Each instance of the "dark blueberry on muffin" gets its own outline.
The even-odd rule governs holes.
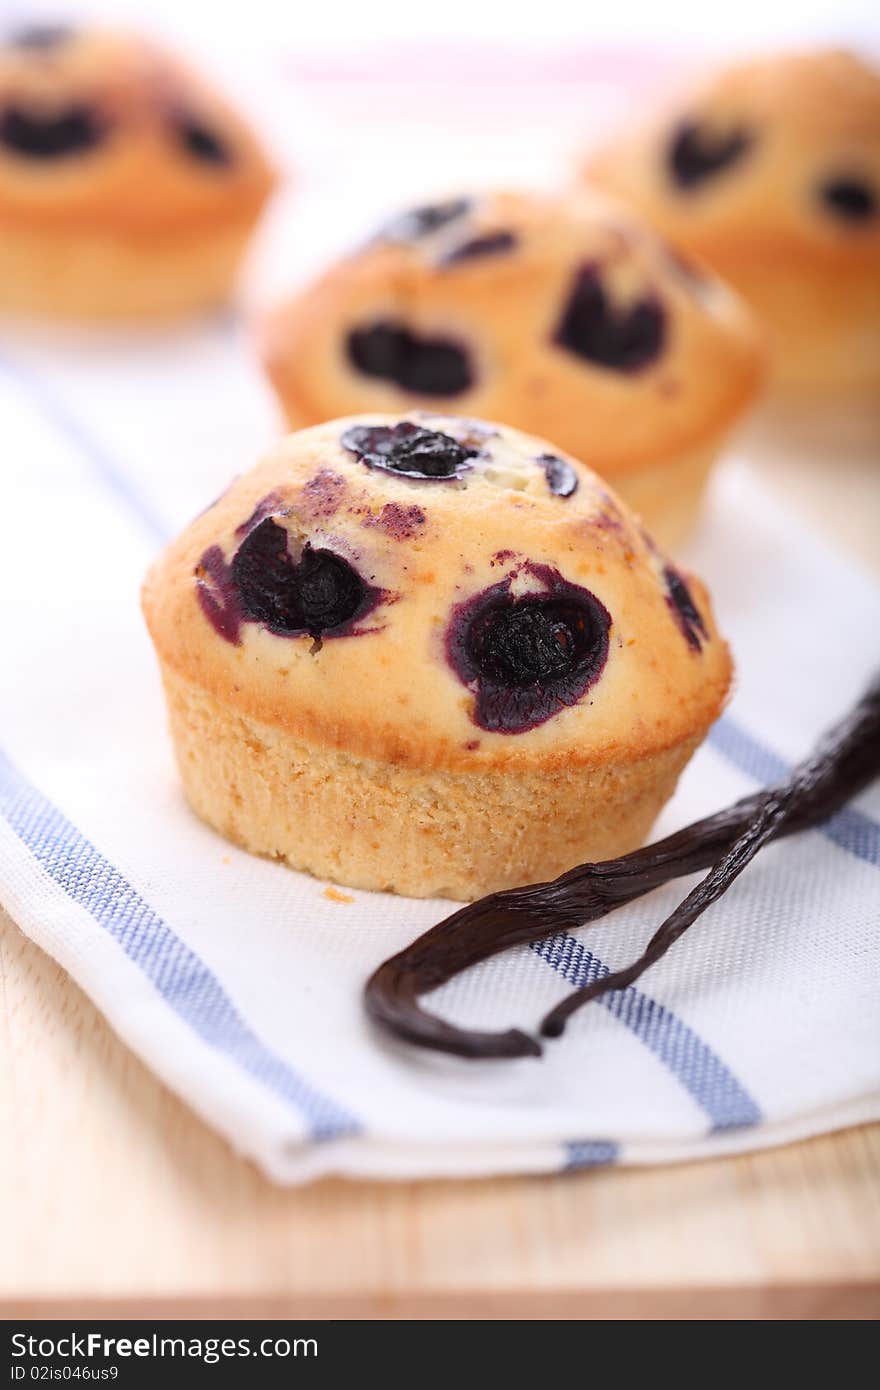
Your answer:
[[[553,340],[558,346],[600,366],[623,372],[636,371],[654,361],[662,352],[665,336],[665,314],[662,306],[654,294],[647,294],[627,307],[616,306],[609,301],[598,266],[588,265],[578,271],[570,294]]]
[[[418,480],[446,480],[460,477],[470,466],[469,461],[477,451],[460,443],[445,433],[421,428],[408,420],[393,426],[353,426],[341,436],[342,445],[368,466]]]
[[[181,116],[174,121],[174,133],[184,151],[194,159],[206,164],[217,166],[228,166],[232,161],[231,151],[228,146],[217,133],[193,117]]]
[[[464,261],[507,253],[515,249],[517,245],[517,238],[513,232],[501,230],[472,238],[464,242],[445,255],[440,263],[444,266],[456,265]]]
[[[455,672],[475,692],[474,722],[488,731],[519,734],[548,720],[565,707],[576,704],[601,673],[607,658],[610,615],[592,592],[564,580],[558,572],[542,565],[528,565],[524,569],[545,588],[540,592],[514,593],[512,575],[456,608],[447,636],[447,654]]]
[[[196,569],[196,592],[201,609],[219,636],[232,645],[239,645],[241,638],[241,626],[243,617],[237,589],[222,549],[219,545],[213,545],[204,552]]]
[[[244,617],[262,624],[277,636],[309,635],[316,639],[340,631],[374,605],[376,594],[344,558],[327,549],[315,549],[307,542],[298,560],[289,553],[287,530],[271,518],[265,518],[244,539],[232,561],[231,573]]]
[[[551,454],[543,454],[538,457],[538,463],[542,466],[550,492],[557,496],[564,498],[571,497],[578,487],[578,478],[574,469],[568,461]]]
[[[735,129],[725,134],[718,134],[694,122],[684,122],[674,132],[667,150],[667,161],[670,174],[681,189],[686,190],[695,188],[739,162],[752,146],[754,137],[744,129]]]
[[[385,321],[354,330],[348,335],[347,352],[352,365],[362,374],[390,381],[405,391],[431,396],[453,396],[466,390],[474,383],[468,355],[461,345],[442,338],[420,338],[397,322]]]
[[[0,116],[0,142],[10,151],[27,159],[50,160],[76,155],[92,148],[100,142],[104,133],[104,126],[87,106],[77,105],[58,113],[49,114],[16,106],[7,106]]]
[[[465,196],[435,204],[421,206],[411,209],[394,219],[380,230],[379,239],[388,241],[403,242],[417,240],[434,232],[464,216],[471,208],[471,200]]]
[[[667,601],[686,640],[693,650],[699,652],[708,635],[704,620],[692,597],[689,587],[678,571],[671,566],[667,566],[663,573],[667,591]]]
[[[853,177],[836,177],[828,180],[821,186],[820,193],[825,204],[832,212],[845,221],[862,222],[871,219],[877,212],[878,200],[876,192],[866,180]]]

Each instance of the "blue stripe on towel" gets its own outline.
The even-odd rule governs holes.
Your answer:
[[[723,716],[713,727],[709,735],[709,741],[713,748],[746,775],[760,784],[767,785],[780,781],[788,775],[789,767],[779,756],[729,716]],[[842,849],[867,863],[880,867],[880,825],[861,812],[847,806],[829,821],[816,829]]]
[[[769,785],[781,780],[787,776],[790,769],[787,763],[730,717],[725,714],[710,730],[708,740],[715,750],[721,754],[745,775],[762,784]]]
[[[157,914],[119,872],[0,752],[0,812],[46,873],[118,943],[131,961],[141,969],[168,1005],[206,1043],[304,1116],[314,1140],[334,1139],[357,1133],[361,1125],[344,1107],[315,1089],[252,1032],[212,972]]]
[[[747,1127],[760,1123],[762,1116],[759,1106],[716,1053],[687,1025],[668,1009],[634,987],[629,987],[600,997],[597,1001],[623,1023],[672,1073],[710,1118],[713,1132]],[[576,989],[607,976],[611,971],[576,938],[566,933],[560,933],[533,945],[531,949]]]
[[[168,527],[109,452],[51,388],[44,378],[4,352],[0,354],[0,368],[25,391],[39,414],[61,434],[96,474],[103,487],[115,496],[149,533],[153,540],[163,543],[168,539]]]
[[[324,1137],[356,1131],[358,1123],[331,1101],[317,1095],[252,1035],[214,978],[72,825],[44,802],[40,860],[73,897],[86,892],[96,867],[110,895],[101,905],[85,904],[146,972],[176,1010],[209,1042],[231,1055],[251,1073],[307,1114],[316,1136]],[[759,1107],[717,1055],[686,1024],[653,999],[632,987],[605,996],[600,1002],[625,1025],[670,1069],[711,1119],[713,1130],[723,1130],[756,1124],[762,1119]],[[46,419],[87,459],[99,481],[159,540],[165,540],[166,529],[124,471],[33,371],[2,357],[0,364],[25,390]],[[751,779],[764,784],[781,779],[788,770],[783,760],[728,716],[716,725],[709,735],[713,748]],[[610,972],[574,937],[563,933],[531,948],[576,987]],[[835,844],[866,862],[880,865],[880,826],[863,814],[847,808],[820,830]],[[566,1145],[570,1168],[615,1160],[618,1147],[605,1140],[581,1140]],[[47,825],[55,816],[59,829],[54,845],[49,843]],[[0,802],[5,789],[3,763],[0,757]]]
[[[563,1166],[564,1171],[573,1171],[582,1169],[609,1165],[618,1162],[620,1147],[616,1142],[604,1140],[573,1140],[565,1143],[565,1160]]]

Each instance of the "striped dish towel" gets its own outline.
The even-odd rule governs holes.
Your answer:
[[[192,817],[183,802],[172,762],[156,668],[138,611],[138,585],[156,547],[252,462],[278,425],[234,323],[219,321],[188,334],[126,343],[10,340],[0,351],[5,497],[0,593],[5,654],[0,692],[0,899],[21,928],[70,971],[130,1047],[205,1119],[279,1182],[294,1182],[329,1173],[376,1177],[457,1176],[699,1157],[769,1145],[880,1116],[880,789],[869,792],[825,828],[768,848],[722,901],[638,984],[582,1012],[541,1060],[476,1064],[399,1049],[369,1031],[361,1006],[360,988],[373,967],[446,913],[446,905],[357,892],[328,896],[327,885],[237,851]],[[878,653],[880,594],[871,582],[793,522],[733,464],[719,479],[692,562],[707,579],[739,661],[735,701],[692,763],[658,830],[665,832],[775,779],[857,695]],[[530,1027],[570,988],[629,961],[687,885],[672,885],[582,933],[562,934],[479,967],[441,990],[435,1005],[456,1020]]]

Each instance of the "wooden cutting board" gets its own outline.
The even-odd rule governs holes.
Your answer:
[[[865,1318],[880,1316],[880,1124],[756,1154],[666,1168],[596,1170],[560,1176],[452,1183],[362,1184],[326,1181],[298,1191],[274,1188],[189,1112],[121,1045],[80,990],[0,912],[0,1315],[318,1316],[322,1317]],[[880,568],[880,475],[872,457],[831,469],[788,456],[768,457],[761,463],[770,481],[862,560]]]

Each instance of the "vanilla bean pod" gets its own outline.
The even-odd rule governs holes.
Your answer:
[[[555,1007],[542,1022],[541,1033],[548,1038],[560,1036],[569,1017],[579,1008],[613,990],[627,988],[663,956],[704,911],[722,896],[764,845],[781,833],[787,821],[797,818],[805,796],[837,783],[846,748],[851,747],[868,773],[873,766],[873,776],[880,774],[880,729],[869,705],[863,717],[845,721],[823,739],[812,756],[795,769],[787,782],[762,794],[747,826],[711,870],[655,932],[641,956],[629,966],[577,990]],[[855,711],[856,716],[870,700],[871,692]],[[877,683],[871,689],[878,698]]]
[[[710,867],[713,871],[653,937],[644,955],[621,975],[646,969],[729,884],[764,843],[822,823],[880,774],[880,677],[851,713],[821,741],[815,753],[779,786],[751,796],[655,844],[615,860],[576,867],[554,881],[493,894],[456,911],[374,972],[365,989],[366,1009],[375,1023],[402,1040],[468,1058],[506,1058],[541,1055],[541,1043],[521,1029],[491,1032],[458,1028],[421,1007],[419,998],[471,966],[516,945],[532,943],[564,929],[585,925],[672,879]],[[544,1028],[550,1036],[558,1034],[569,1012],[596,994],[593,986],[572,996],[546,1018]],[[618,987],[609,978],[597,984],[605,989]]]

